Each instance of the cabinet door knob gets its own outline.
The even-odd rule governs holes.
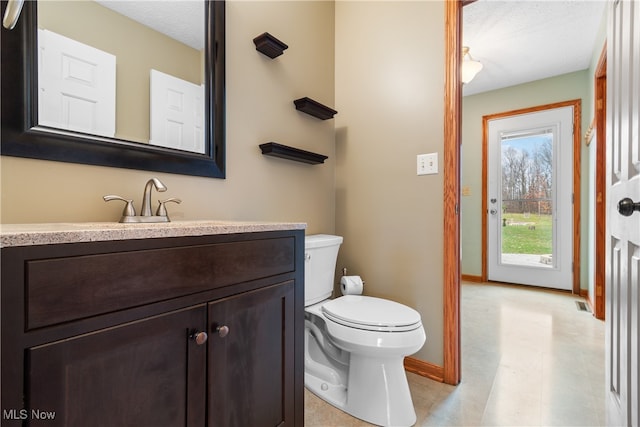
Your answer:
[[[223,326],[218,326],[216,327],[216,331],[221,338],[223,338],[227,336],[229,332],[229,327],[225,325],[221,325]]]
[[[196,332],[192,334],[190,338],[194,340],[198,346],[203,344],[207,341],[208,337],[207,333],[205,332]]]

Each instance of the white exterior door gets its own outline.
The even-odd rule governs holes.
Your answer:
[[[47,30],[38,30],[38,44],[39,48],[38,73],[39,86],[38,101],[38,125],[75,131],[108,137],[115,137],[116,81],[116,56]]]
[[[488,280],[539,286],[568,290],[572,290],[573,232],[572,199],[573,171],[573,106],[568,106],[506,116],[489,120],[487,130],[487,160],[488,164],[487,189],[487,264]]]
[[[638,358],[640,346],[640,211],[633,212],[633,205],[624,215],[620,212],[619,201],[626,199],[640,204],[640,4],[636,1],[623,0],[610,3],[607,47],[608,51],[607,90],[607,210],[606,233],[606,364],[607,420],[610,426],[640,426],[640,370]]]
[[[151,98],[150,112],[151,122],[150,143],[155,145],[200,153],[205,153],[204,132],[204,87],[155,70],[151,70]]]

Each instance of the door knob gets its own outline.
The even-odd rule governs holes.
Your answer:
[[[223,338],[227,336],[229,332],[229,327],[225,325],[221,325],[223,326],[218,326],[216,327],[216,331],[221,338]]]
[[[490,212],[492,215],[496,215],[497,214],[497,210],[495,209],[491,209]]]
[[[207,333],[205,332],[195,332],[189,337],[192,339],[196,342],[197,345],[201,345],[205,343],[207,341],[208,337]]]
[[[617,208],[619,213],[624,216],[630,216],[636,211],[640,211],[640,202],[633,202],[633,200],[629,198],[624,198],[618,202]]]

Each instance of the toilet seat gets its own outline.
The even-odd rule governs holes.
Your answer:
[[[421,327],[421,318],[419,313],[411,308],[393,301],[372,297],[356,295],[345,295],[345,296],[329,301],[322,305],[322,312],[326,318],[344,326],[371,331],[390,332],[402,332],[414,330]]]

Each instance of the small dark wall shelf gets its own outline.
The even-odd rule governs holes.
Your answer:
[[[254,38],[253,41],[256,46],[256,50],[273,59],[283,54],[284,50],[288,49],[288,45],[287,45],[270,34],[266,32]]]
[[[310,164],[318,164],[323,163],[329,157],[323,155],[291,147],[273,142],[269,142],[260,145],[263,155],[265,155],[287,159]]]
[[[337,112],[337,111],[307,97],[294,100],[294,102],[296,109],[305,113],[313,116],[322,120],[332,119]]]

